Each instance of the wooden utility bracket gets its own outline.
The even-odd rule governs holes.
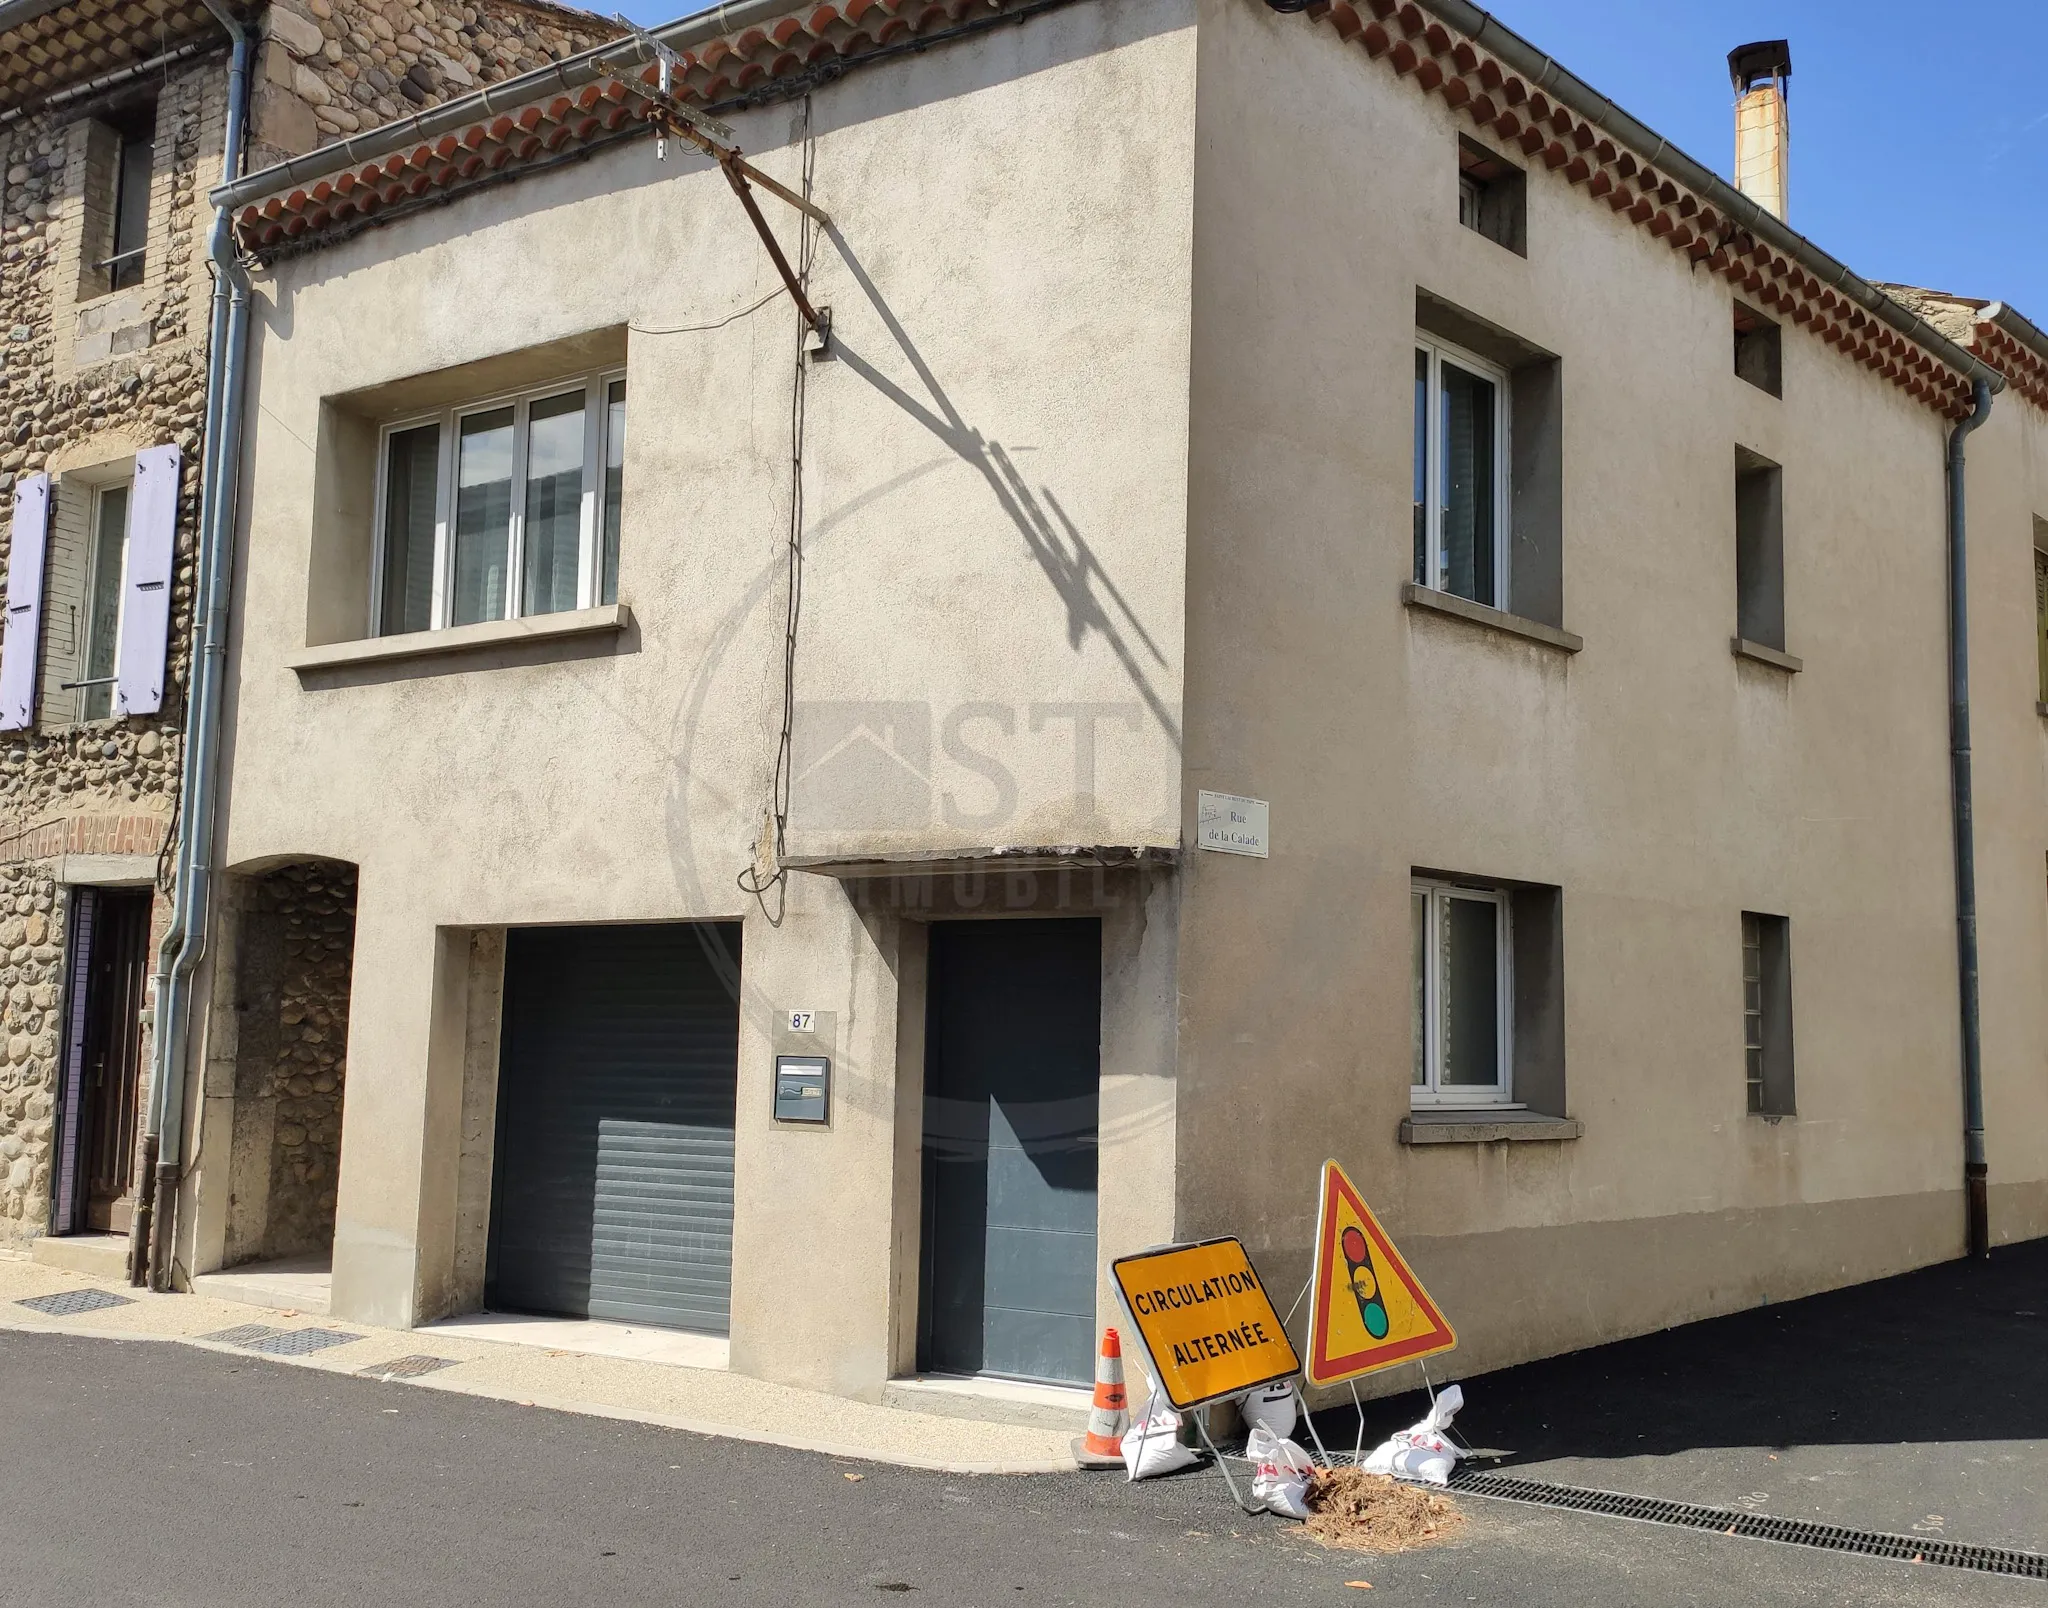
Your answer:
[[[658,86],[635,85],[649,103],[645,116],[661,140],[658,150],[665,156],[665,141],[670,135],[689,142],[719,165],[750,219],[793,301],[819,341],[819,353],[830,346],[830,313],[814,307],[760,209],[751,187],[756,185],[810,217],[822,227],[830,228],[830,217],[807,198],[777,182],[744,159],[729,127],[683,104],[674,93],[675,54],[643,30],[619,18],[631,30],[636,43],[655,58],[660,72]]]

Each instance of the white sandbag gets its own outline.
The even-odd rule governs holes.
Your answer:
[[[1445,1434],[1464,1401],[1461,1387],[1453,1383],[1437,1394],[1428,1415],[1411,1428],[1398,1432],[1371,1452],[1361,1465],[1365,1470],[1413,1482],[1446,1486],[1457,1460],[1465,1454]]]
[[[1283,1439],[1291,1436],[1298,1419],[1295,1389],[1290,1381],[1255,1388],[1239,1400],[1240,1413],[1249,1429],[1264,1428],[1274,1435]]]
[[[1190,1466],[1199,1461],[1195,1452],[1180,1442],[1181,1418],[1160,1393],[1149,1398],[1142,1415],[1136,1418],[1121,1440],[1121,1449],[1131,1481],[1168,1474]]]
[[[1290,1439],[1282,1437],[1259,1425],[1254,1425],[1248,1439],[1246,1456],[1253,1465],[1251,1506],[1298,1519],[1307,1518],[1306,1493],[1309,1476],[1315,1465],[1306,1452]]]

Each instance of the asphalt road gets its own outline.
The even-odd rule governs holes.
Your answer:
[[[1107,1605],[1130,1608],[1350,1602],[1600,1608],[1655,1604],[2044,1604],[2048,1586],[1467,1499],[1468,1525],[1456,1543],[1387,1560],[1319,1550],[1283,1521],[1242,1519],[1210,1473],[1132,1486],[1113,1476],[945,1477],[576,1416],[157,1343],[0,1333],[0,1604],[218,1608],[277,1605],[790,1604]]]

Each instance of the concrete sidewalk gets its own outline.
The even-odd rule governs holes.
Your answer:
[[[264,1352],[268,1359],[318,1371],[381,1377],[398,1360],[425,1357],[447,1364],[406,1382],[425,1388],[914,1468],[962,1474],[1015,1474],[1073,1470],[1068,1432],[902,1410],[783,1386],[724,1371],[479,1338],[475,1332],[388,1330],[195,1295],[158,1295],[106,1280],[10,1257],[0,1259],[0,1333],[10,1330],[113,1339],[169,1342],[240,1355],[250,1354],[235,1342],[210,1337],[250,1325],[287,1333],[319,1329],[351,1337],[302,1357]],[[50,1316],[20,1304],[22,1300],[97,1291],[124,1303],[64,1316]]]

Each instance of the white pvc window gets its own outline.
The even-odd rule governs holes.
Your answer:
[[[587,608],[615,600],[626,380],[600,373],[392,423],[381,431],[371,634],[389,635]]]
[[[1507,608],[1509,387],[1506,371],[1472,354],[1425,337],[1418,337],[1415,351],[1414,396],[1414,576],[1417,583],[1494,608]]]
[[[117,673],[127,562],[127,532],[131,487],[126,481],[99,487],[94,496],[86,568],[79,650],[79,720],[88,721],[107,719],[112,712]]]
[[[1501,1106],[1511,1103],[1512,1025],[1511,896],[1505,891],[1418,880],[1411,888],[1413,1065],[1411,1093],[1413,1103]]]

